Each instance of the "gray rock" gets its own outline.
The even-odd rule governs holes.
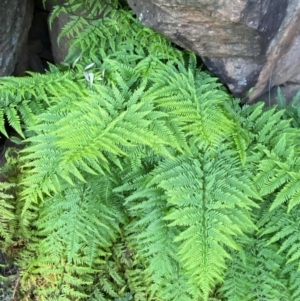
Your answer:
[[[175,43],[184,48],[193,51],[202,58],[208,68],[216,74],[228,87],[235,96],[245,99],[250,88],[254,88],[247,101],[252,102],[272,87],[282,85],[288,82],[300,83],[300,0],[294,0],[187,0],[127,0],[143,24],[150,27],[164,35]]]
[[[23,50],[25,53],[28,33],[31,23],[33,11],[33,0],[1,0],[0,5],[0,76],[7,76],[12,74],[16,66],[16,64],[21,58]],[[26,66],[20,63],[18,68],[26,68]]]

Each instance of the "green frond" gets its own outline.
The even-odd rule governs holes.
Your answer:
[[[247,150],[250,138],[249,140],[248,132],[238,125],[235,126],[236,130],[233,130],[232,136],[235,144],[235,146],[240,157],[243,166],[244,164],[245,166],[247,159]]]
[[[5,128],[5,119],[4,110],[2,109],[0,109],[0,133],[6,136],[7,138],[8,136],[8,135]]]
[[[298,211],[294,210],[289,213],[287,213],[284,206],[280,206],[270,213],[266,213],[264,218],[264,222],[261,226],[261,235],[268,238],[268,244],[279,244],[278,253],[284,253],[286,257],[288,263],[290,262],[297,261],[300,257],[299,246],[300,240],[299,233],[298,235],[299,230]]]
[[[57,39],[59,40],[57,42],[59,43],[62,37],[65,36],[69,38],[71,38],[75,36],[76,35],[78,35],[83,31],[84,27],[88,26],[89,25],[85,18],[79,16],[73,15],[70,16],[70,21],[65,24],[60,33]]]
[[[150,300],[193,300],[193,295],[196,299],[200,298],[201,294],[197,286],[188,283],[188,279],[177,257],[177,250],[176,246],[173,242],[177,231],[175,228],[170,228],[167,223],[163,219],[169,210],[167,205],[166,198],[160,189],[152,187],[148,189],[143,187],[142,183],[148,180],[138,177],[139,188],[127,199],[126,205],[130,205],[129,209],[132,216],[140,216],[140,218],[134,218],[128,226],[128,229],[134,229],[134,233],[130,237],[132,247],[143,260],[145,267],[142,273],[147,282],[151,282],[147,289]],[[172,287],[168,284],[172,282]]]
[[[53,8],[53,9],[49,17],[49,19],[50,31],[52,28],[53,20],[59,16],[61,12],[66,12],[64,8],[65,7],[63,7],[56,5]],[[42,0],[45,1],[47,0]]]
[[[21,174],[20,169],[19,153],[17,149],[12,147],[8,147],[2,151],[2,160],[5,160],[5,164],[2,163],[0,170],[1,175],[0,190],[0,248],[2,252],[6,252],[14,243],[17,240],[21,237],[22,227],[22,220],[20,220],[20,214],[19,209],[20,205],[19,198],[20,187],[19,186]]]
[[[76,187],[63,189],[61,193],[58,193],[53,196],[46,198],[40,210],[38,222],[36,224],[37,230],[38,246],[35,252],[35,260],[31,263],[31,267],[28,267],[32,274],[46,282],[43,288],[36,290],[36,294],[40,296],[41,300],[49,298],[52,294],[58,296],[63,295],[81,298],[88,296],[82,292],[82,287],[91,285],[93,281],[92,275],[97,272],[90,266],[95,266],[95,261],[99,255],[102,257],[109,253],[107,247],[110,247],[118,236],[119,230],[119,224],[122,219],[120,216],[121,212],[116,210],[118,206],[113,197],[107,199],[108,195],[112,195],[107,190],[113,189],[102,184],[101,179],[97,178],[89,178],[88,184],[83,184],[77,183]],[[118,284],[118,280],[111,270],[111,275]],[[55,285],[53,278],[57,279]],[[107,179],[103,178],[105,184]],[[25,278],[31,276],[24,275]],[[102,260],[102,264],[106,261]]]
[[[13,239],[13,235],[15,234],[16,220],[15,210],[14,197],[12,193],[10,193],[17,185],[13,183],[9,183],[1,182],[0,185],[0,236],[1,240],[0,244],[1,248],[5,249],[11,244]]]
[[[29,72],[30,76],[20,78],[6,77],[0,78],[0,129],[1,133],[7,136],[4,126],[5,119],[6,117],[11,127],[20,135],[24,138],[23,128],[35,125],[35,119],[36,115],[42,113],[52,103],[55,97],[62,97],[66,95],[70,97],[76,93],[80,94],[81,91],[80,86],[81,86],[79,80],[77,86],[74,82],[74,75],[72,72],[60,73],[35,74]]]
[[[248,105],[243,106],[243,107],[241,111],[241,115],[246,117],[247,124],[246,122],[245,126],[249,129],[252,129],[254,125],[254,122],[261,116],[263,112],[264,104],[263,102],[260,102],[252,106]]]
[[[82,181],[86,172],[92,174],[108,172],[110,163],[117,164],[122,170],[120,159],[125,156],[141,145],[152,148],[155,152],[169,156],[169,145],[181,150],[180,144],[184,137],[174,123],[167,122],[165,113],[155,110],[150,100],[143,98],[143,89],[130,93],[125,88],[121,91],[94,84],[98,94],[92,92],[87,96],[69,103],[68,113],[63,113],[53,105],[51,109],[40,115],[38,124],[31,129],[38,133],[43,133],[37,137],[32,137],[27,140],[31,145],[24,150],[24,159],[27,163],[23,166],[29,170],[27,176],[22,184],[26,187],[22,193],[25,198],[29,197],[32,201],[36,202],[39,196],[38,191],[48,194],[52,192],[56,192],[59,186],[57,179],[63,179],[72,184],[74,176]],[[120,111],[129,104],[126,110]]]
[[[247,241],[244,247],[244,251],[240,252],[232,252],[232,261],[231,261],[225,275],[225,280],[220,289],[220,291],[227,301],[237,301],[241,300],[250,301],[255,300],[259,301],[268,300],[293,300],[288,298],[287,281],[284,280],[281,270],[284,265],[284,258],[281,256],[276,254],[276,247],[265,246],[265,241],[253,237]]]
[[[299,175],[298,177],[299,161],[297,157],[295,159],[295,153],[297,153],[299,148],[299,143],[295,131],[288,132],[283,133],[275,139],[272,139],[274,144],[270,151],[263,147],[259,148],[264,152],[264,158],[261,158],[258,167],[258,171],[259,171],[254,180],[262,195],[267,195],[276,191],[277,192],[272,205],[269,210],[273,210],[277,207],[286,202],[288,203],[288,211],[298,205]]]
[[[8,120],[8,122],[12,128],[14,128],[18,134],[22,136],[24,139],[24,136],[21,128],[20,119],[16,110],[13,106],[9,106],[5,108],[5,113]]]
[[[178,73],[175,66],[168,65],[157,76],[154,84],[146,94],[154,98],[155,104],[162,110],[166,111],[175,121],[181,125],[187,136],[194,136],[198,140],[204,141],[208,145],[217,145],[227,135],[232,131],[232,122],[226,117],[220,103],[225,100],[227,96],[223,91],[217,89],[218,85],[215,79],[209,78],[202,78],[196,73],[195,77],[190,69],[184,72]]]
[[[288,104],[281,91],[280,87],[278,87],[277,92],[277,103],[278,109],[284,110],[283,118],[288,120],[292,119],[291,123],[293,127],[298,128],[299,128],[300,124],[300,114],[299,105],[300,95],[300,91],[298,91],[289,104]]]
[[[150,183],[157,185],[165,191],[170,208],[164,220],[170,221],[170,226],[181,230],[176,236],[175,241],[179,243],[178,256],[189,276],[190,282],[199,287],[203,293],[205,301],[215,285],[222,280],[222,276],[226,268],[226,259],[230,257],[226,248],[240,249],[234,238],[256,228],[244,208],[249,208],[257,205],[248,198],[256,195],[252,187],[243,184],[248,181],[241,180],[246,176],[239,173],[241,166],[225,152],[221,152],[212,160],[207,153],[193,159],[184,157],[166,160],[155,172],[153,179]],[[235,197],[240,192],[239,197]]]
[[[286,265],[283,270],[283,273],[286,278],[287,278],[288,284],[289,300],[300,300],[300,277],[299,266],[297,262],[293,262],[286,264]]]
[[[270,210],[273,210],[281,204],[288,202],[288,212],[290,212],[292,208],[298,205],[299,203],[300,183],[299,178],[300,177],[295,175],[278,193],[275,198]]]

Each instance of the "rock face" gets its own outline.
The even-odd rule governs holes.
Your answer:
[[[234,95],[250,102],[254,101],[265,92],[275,86],[300,83],[300,0],[294,0],[152,0],[128,0],[128,4],[132,7],[143,24],[150,27],[164,35],[175,43],[184,48],[192,51],[201,56],[207,67],[219,77],[221,81],[225,83]],[[248,92],[251,87],[254,88],[250,94]]]
[[[0,76],[11,75],[16,67],[16,63],[17,63],[21,53],[26,51],[26,45],[27,37],[31,22],[33,11],[33,0],[1,0],[0,4]],[[26,66],[19,66],[18,69],[26,68]]]

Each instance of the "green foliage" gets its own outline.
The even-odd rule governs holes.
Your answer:
[[[53,66],[52,72],[47,74],[46,76],[29,72],[30,77],[17,78],[13,77],[2,77],[0,80],[0,132],[6,136],[7,136],[6,130],[4,126],[6,119],[10,126],[20,135],[24,137],[23,130],[34,124],[36,116],[45,110],[48,106],[62,98],[66,95],[80,91],[78,84],[80,84],[76,79],[76,75],[71,72],[57,72]]]
[[[300,124],[299,125],[300,115],[300,109],[299,105],[300,97],[300,91],[295,95],[289,103],[288,104],[286,100],[282,93],[280,88],[278,86],[277,95],[277,102],[278,108],[285,109],[285,111],[283,117],[286,119],[292,119],[291,123],[294,127],[299,128]]]
[[[23,150],[7,154],[7,163],[1,171],[5,181],[0,183],[0,223],[1,249],[10,254],[18,264],[20,271],[19,300],[167,301],[246,300],[300,300],[299,251],[300,247],[299,226],[299,115],[281,107],[265,110],[262,104],[240,106],[239,101],[231,98],[212,74],[199,70],[194,54],[180,51],[159,35],[141,26],[131,13],[118,7],[117,1],[83,1],[69,0],[67,4],[54,10],[52,19],[62,12],[71,13],[71,21],[60,34],[73,37],[69,54],[63,67],[50,66],[49,72],[43,75],[30,74],[24,78],[4,78],[0,80],[1,133],[5,135],[5,119],[23,138]],[[77,16],[76,11],[82,11],[82,16]]]

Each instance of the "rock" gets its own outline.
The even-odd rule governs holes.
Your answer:
[[[2,0],[0,7],[0,76],[7,76],[11,75],[16,67],[19,72],[23,72],[20,70],[26,68],[26,63],[23,62],[21,57],[26,47],[27,36],[31,23],[33,11],[33,0]],[[16,66],[18,60],[20,61],[17,67]]]
[[[225,83],[234,95],[248,101],[252,102],[265,92],[275,86],[283,85],[290,82],[294,84],[300,83],[300,0],[189,0],[127,0],[129,4],[143,24],[150,27],[159,32],[178,45],[194,52],[201,57],[208,68],[219,77],[221,81]],[[253,92],[247,96],[248,92],[253,86]]]

